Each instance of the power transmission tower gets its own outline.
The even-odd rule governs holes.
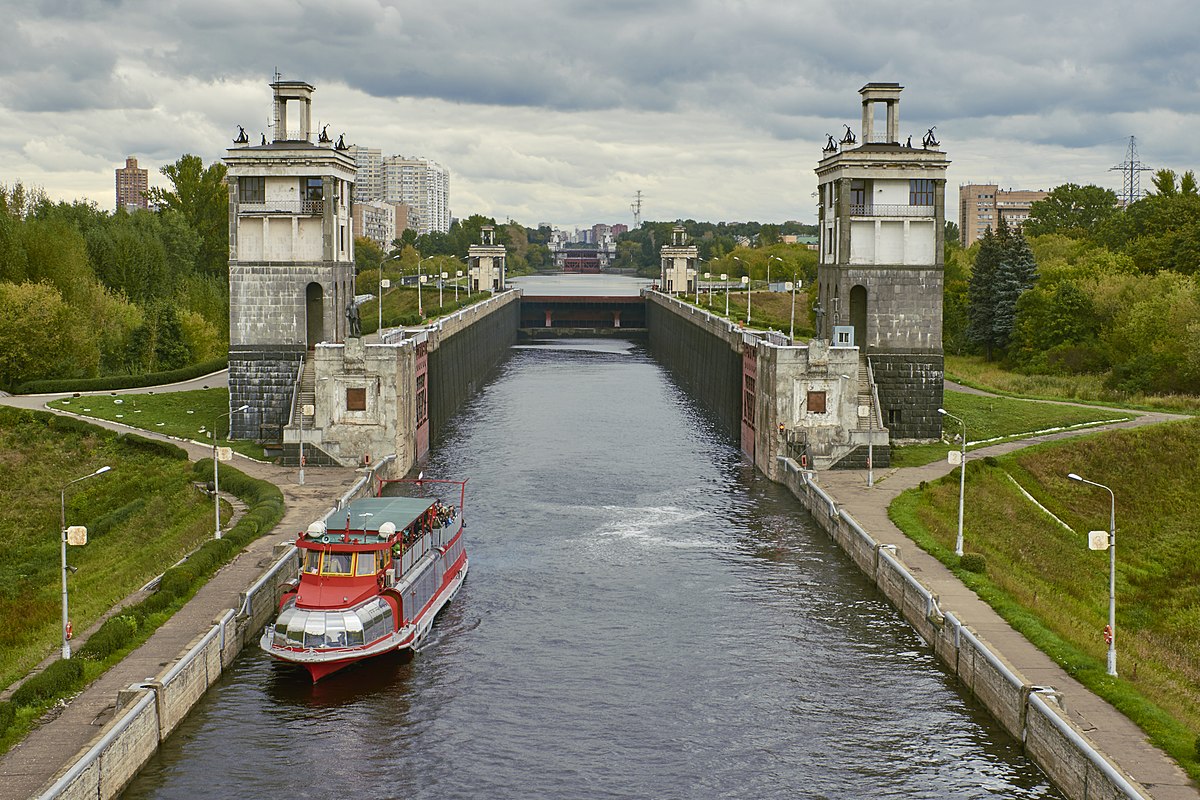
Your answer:
[[[1126,159],[1124,163],[1111,167],[1109,171],[1121,171],[1123,176],[1123,188],[1120,198],[1123,204],[1127,207],[1141,198],[1140,182],[1139,173],[1145,171],[1151,171],[1151,168],[1145,166],[1138,160],[1135,137],[1130,136]]]
[[[640,229],[641,223],[642,194],[640,190],[637,190],[635,197],[635,202],[630,205],[634,216],[634,229]]]

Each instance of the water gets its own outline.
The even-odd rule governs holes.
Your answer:
[[[249,648],[178,730],[125,794],[127,798],[259,797],[468,798],[1059,798],[1008,736],[967,700],[922,643],[785,491],[758,475],[639,345],[621,341],[571,340],[516,346],[497,374],[453,421],[424,468],[428,475],[470,478],[466,511],[471,576],[436,626],[426,649],[410,659],[379,659],[316,684]]]

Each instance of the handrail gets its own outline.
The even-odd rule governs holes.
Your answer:
[[[1126,797],[1132,800],[1146,800],[1144,795],[1139,791],[1104,758],[1096,750],[1092,744],[1077,732],[1051,708],[1035,689],[1029,693],[1029,702],[1038,708],[1049,720],[1056,730],[1069,739],[1082,754],[1124,793]]]
[[[48,800],[59,797],[84,771],[92,767],[116,738],[120,736],[145,709],[156,700],[156,692],[148,687],[141,687],[146,689],[146,694],[127,710],[123,716],[110,727],[106,733],[80,758],[48,788],[37,796],[37,800]]]
[[[867,203],[863,204],[850,204],[850,216],[883,217],[911,218],[918,217],[933,217],[935,212],[933,205],[891,204]]]
[[[227,609],[219,623],[214,623],[207,634],[170,668],[159,682],[164,686],[168,684],[189,664],[195,659],[195,654],[205,647],[216,635],[224,630],[224,626],[236,613],[231,609]]]
[[[293,544],[288,546],[287,551],[277,560],[275,564],[244,592],[244,598],[236,616],[243,617],[252,616],[253,611],[252,606],[254,597],[287,563],[291,559],[295,558],[298,548]]]
[[[301,356],[294,383],[289,412],[287,427],[291,427],[295,421],[297,399],[303,374],[305,363],[305,356]]]
[[[874,379],[873,370],[873,366],[869,357],[865,357],[867,366],[868,378],[873,403],[872,412],[875,424],[881,429],[884,429],[882,411],[878,395],[877,385]]]

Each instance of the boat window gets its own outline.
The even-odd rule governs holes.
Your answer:
[[[325,615],[321,613],[311,613],[306,615],[304,626],[304,646],[308,648],[316,648],[324,646],[325,636]]]
[[[375,573],[377,568],[376,563],[376,557],[374,551],[370,552],[361,552],[356,554],[356,575],[370,575]]]
[[[344,623],[347,633],[347,645],[351,646],[364,645],[364,630],[362,622],[356,614],[349,613],[344,616]]]
[[[390,559],[390,550],[381,550],[376,552],[376,571],[386,569]]]
[[[347,634],[345,616],[339,613],[326,614],[326,622],[325,639],[327,647],[343,647],[347,646]]]
[[[304,640],[305,619],[308,615],[302,612],[298,612],[290,621],[286,633],[286,639],[289,645],[294,646],[303,646]]]
[[[326,575],[350,575],[352,554],[346,553],[327,551],[324,554],[322,573]]]
[[[310,573],[316,573],[319,568],[322,552],[318,550],[304,550],[304,556],[303,571]]]

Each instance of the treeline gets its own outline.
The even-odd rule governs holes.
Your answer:
[[[791,222],[780,224],[705,222],[699,222],[691,219],[677,222],[644,222],[641,227],[627,232],[618,237],[616,266],[620,268],[633,268],[649,274],[657,274],[660,262],[660,247],[670,243],[673,229],[679,224],[684,227],[688,242],[697,246],[699,257],[705,261],[719,259],[731,253],[739,246],[767,247],[780,243],[784,235],[817,235],[817,226]]]
[[[0,385],[10,389],[31,380],[138,374],[169,370],[220,357],[228,348],[228,209],[223,164],[204,167],[199,157],[187,155],[162,170],[173,182],[173,191],[151,190],[151,199],[162,210],[106,213],[93,203],[52,203],[42,191],[18,184],[0,187]]]
[[[514,222],[498,223],[493,218],[475,214],[461,220],[453,220],[448,232],[437,231],[419,235],[412,229],[406,230],[386,249],[366,237],[355,238],[356,271],[377,270],[381,261],[403,258],[403,264],[407,267],[414,258],[441,256],[463,259],[467,256],[469,246],[481,244],[481,229],[488,225],[495,227],[495,241],[507,248],[507,272],[510,276],[524,274],[551,267],[552,263],[547,245],[550,228],[530,229]]]
[[[1200,194],[1193,172],[1158,171],[1150,195],[1122,209],[1112,191],[1094,186],[1061,185],[1033,206],[1023,232],[998,231],[964,252],[950,244],[947,252],[944,343],[948,352],[986,354],[1021,372],[1047,374],[1104,374],[1108,387],[1128,392],[1200,394]],[[1001,286],[1000,280],[1016,281],[1011,264],[1026,235],[1035,263],[1010,310],[997,297],[1012,297],[1013,285]]]

